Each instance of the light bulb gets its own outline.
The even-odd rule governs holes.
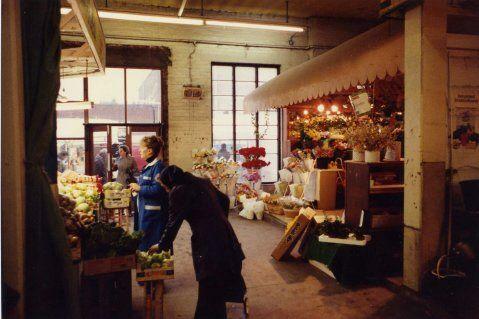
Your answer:
[[[319,112],[323,112],[325,108],[323,104],[319,104],[317,108]]]
[[[336,113],[338,110],[338,106],[336,105],[332,105],[331,110],[332,112]]]
[[[303,113],[304,115],[308,115],[309,113],[309,111],[308,110],[304,110]]]
[[[296,120],[299,120],[301,118],[298,116],[297,115]]]

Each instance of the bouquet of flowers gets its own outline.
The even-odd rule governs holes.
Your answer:
[[[206,161],[210,162],[213,160],[212,157],[217,154],[217,150],[213,148],[209,149],[205,148],[200,149],[202,150],[194,149],[192,151],[192,159],[193,157],[195,163],[201,163]]]
[[[291,152],[292,156],[300,160],[311,159],[313,159],[313,150],[307,148],[303,150],[299,149],[296,149]]]
[[[259,169],[263,167],[268,166],[270,163],[259,158],[261,157],[265,157],[266,155],[265,148],[261,147],[251,147],[247,148],[243,148],[238,151],[239,154],[243,156],[245,160],[242,164],[242,168],[243,167],[247,169]]]
[[[316,146],[313,150],[313,154],[315,158],[330,158],[334,157],[334,148],[331,148],[329,145],[329,141],[325,141],[321,146]]]

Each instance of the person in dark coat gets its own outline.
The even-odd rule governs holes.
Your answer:
[[[169,193],[169,219],[164,233],[158,244],[151,247],[149,252],[166,251],[172,248],[172,244],[184,219],[188,222],[192,231],[191,241],[193,262],[197,280],[199,283],[198,300],[194,319],[226,319],[226,302],[243,302],[246,291],[245,283],[241,274],[242,266],[242,261],[245,257],[240,244],[231,225],[227,219],[229,210],[229,198],[214,187],[208,179],[198,178],[174,165],[166,168],[162,173],[159,180],[162,185]]]
[[[96,175],[102,178],[102,184],[105,184],[108,180],[108,175],[107,164],[108,156],[107,149],[101,149],[94,159],[94,175]]]
[[[129,186],[133,193],[137,195],[137,206],[139,215],[138,219],[139,223],[139,230],[143,231],[144,235],[139,246],[139,250],[146,251],[153,245],[159,242],[168,220],[168,195],[164,189],[155,178],[166,167],[160,159],[163,147],[163,142],[160,137],[154,136],[145,136],[140,143],[140,156],[147,161],[147,165],[143,168],[139,177],[139,183],[130,183]]]

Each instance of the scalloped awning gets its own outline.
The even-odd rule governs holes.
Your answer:
[[[404,73],[404,40],[403,23],[399,21],[388,21],[310,60],[286,71],[256,89],[244,98],[244,104],[245,114],[268,109],[284,107],[304,102],[347,89],[351,87],[373,81],[377,78],[383,79],[388,75],[394,76],[399,71]]]

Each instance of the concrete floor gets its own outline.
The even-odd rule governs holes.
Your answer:
[[[286,319],[345,318],[349,319],[362,318],[450,318],[437,308],[428,306],[423,302],[412,299],[380,285],[362,286],[351,289],[343,287],[307,263],[298,261],[278,262],[269,256],[284,232],[276,225],[263,221],[251,221],[243,219],[232,213],[230,219],[247,257],[243,265],[243,274],[247,285],[250,310],[250,318],[256,319],[265,318]],[[177,318],[193,318],[197,296],[197,283],[195,279],[191,256],[190,240],[191,232],[186,221],[181,228],[175,244],[175,279],[166,282],[164,311],[166,319]],[[141,318],[143,306],[143,290],[134,283],[133,292],[133,305],[136,318]]]

